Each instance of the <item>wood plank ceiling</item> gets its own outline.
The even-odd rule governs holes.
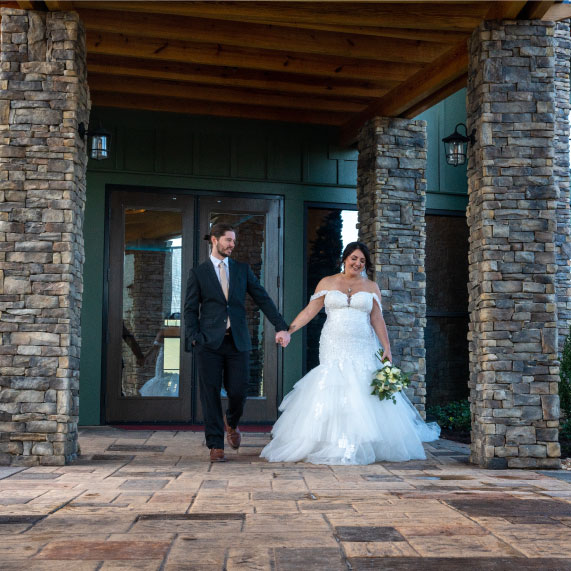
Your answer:
[[[331,2],[238,1],[234,2],[168,1],[44,1],[0,2],[27,9],[77,11],[86,27],[88,76],[93,105],[207,115],[324,124],[339,127],[342,140],[352,142],[360,125],[374,115],[412,117],[465,85],[468,64],[467,39],[484,18],[540,18],[561,4],[550,2],[509,1]]]

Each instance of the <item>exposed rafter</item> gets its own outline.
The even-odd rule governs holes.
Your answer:
[[[407,116],[409,110],[414,107],[418,108],[422,106],[422,102],[441,90],[445,90],[448,85],[453,82],[457,85],[457,79],[465,77],[468,67],[468,49],[466,43],[462,43],[448,52],[431,65],[426,67],[394,89],[364,111],[353,117],[343,126],[341,139],[344,144],[352,144],[356,138],[358,130],[366,121],[376,116],[386,116],[390,117]]]
[[[141,14],[122,12],[110,12],[103,10],[81,10],[81,16],[87,31],[106,32],[167,40],[191,41],[260,50],[276,50],[296,54],[307,54],[408,63],[428,63],[449,49],[449,43],[400,38],[396,43],[393,38],[289,28],[274,25],[242,23],[238,26],[232,22],[209,19],[184,17],[169,15]]]
[[[86,28],[88,78],[94,104],[144,109],[338,125],[345,142],[353,141],[363,123],[374,115],[413,117],[465,85],[468,62],[467,41],[475,29],[486,19],[570,18],[571,10],[566,4],[550,1],[503,0],[335,1],[320,0],[308,1],[68,1],[60,0],[0,2],[0,6],[37,10],[77,10]]]
[[[352,58],[319,56],[294,52],[290,53],[277,50],[257,50],[253,48],[241,48],[212,43],[203,43],[136,36],[116,33],[99,32],[88,30],[87,37],[87,48],[89,53],[144,58],[151,60],[158,60],[253,69],[296,74],[306,74],[322,77],[356,78],[376,80],[389,79],[402,81],[421,69],[421,65],[417,63],[398,63],[390,61],[356,59]]]

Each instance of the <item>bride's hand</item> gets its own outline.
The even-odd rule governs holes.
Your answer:
[[[393,361],[392,356],[390,349],[389,350],[385,350],[383,354],[383,361],[385,361],[387,360],[392,364]]]
[[[290,341],[291,336],[290,335],[287,331],[281,331],[276,334],[275,339],[276,343],[280,344],[283,348],[287,347]]]

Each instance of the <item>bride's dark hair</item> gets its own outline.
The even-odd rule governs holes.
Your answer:
[[[356,241],[348,244],[345,248],[342,255],[342,263],[344,263],[347,257],[349,257],[354,251],[359,250],[362,252],[365,258],[365,269],[368,274],[372,271],[373,267],[371,260],[370,253],[368,248],[363,242]]]

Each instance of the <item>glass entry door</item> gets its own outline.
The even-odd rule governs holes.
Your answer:
[[[191,384],[183,380],[189,377],[192,369],[191,357],[184,352],[181,338],[182,324],[183,277],[192,263],[194,202],[192,198],[173,195],[165,196],[117,192],[112,195],[111,206],[108,282],[109,290],[107,345],[107,422],[138,421],[189,421],[191,417]]]
[[[202,422],[202,414],[199,403],[196,373],[191,354],[184,351],[184,319],[183,312],[186,281],[191,267],[208,259],[208,243],[204,241],[195,249],[195,238],[207,234],[210,224],[227,221],[237,228],[238,241],[232,258],[248,263],[274,301],[278,302],[281,253],[279,245],[279,200],[198,197],[190,195],[140,193],[118,191],[111,194],[108,279],[106,417],[106,422]],[[252,345],[248,399],[243,422],[273,421],[277,416],[278,350],[274,342],[274,329],[248,297],[247,307]]]

